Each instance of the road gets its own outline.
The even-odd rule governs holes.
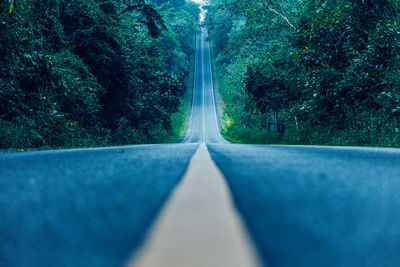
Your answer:
[[[208,144],[213,143],[227,144],[229,143],[221,136],[219,123],[217,117],[215,94],[211,62],[210,49],[207,32],[204,27],[201,34],[197,37],[195,68],[194,87],[192,109],[188,127],[185,137],[182,141],[184,143],[204,143]]]
[[[172,190],[180,180],[198,144],[182,144],[180,145],[155,145],[118,148],[71,150],[2,154],[0,156],[0,267],[14,266],[40,267],[55,266],[120,266],[140,244],[146,231]]]
[[[208,146],[211,155],[227,179],[237,206],[243,216],[265,262],[272,266],[400,266],[400,150],[349,148],[260,146],[251,145],[225,145],[213,144]]]
[[[216,114],[215,95],[213,85],[211,66],[210,49],[206,31],[203,27],[201,34],[197,37],[196,62],[194,85],[194,94],[191,117],[186,135],[182,142],[202,144],[191,160],[188,169],[181,182],[163,208],[140,250],[133,254],[131,259],[127,262],[126,267],[173,267],[180,266],[201,267],[205,266],[212,267],[226,266],[245,267],[255,267],[260,266],[257,254],[232,199],[231,194],[224,178],[210,157],[205,144],[213,143],[228,144],[221,136]]]
[[[195,83],[193,106],[187,132],[182,143],[173,145],[151,145],[116,148],[86,149],[0,154],[0,266],[121,266],[144,242],[152,224],[160,220],[160,213],[177,186],[187,179],[182,177],[200,144],[205,143],[213,160],[226,179],[236,208],[241,215],[264,265],[273,266],[400,266],[400,150],[394,149],[243,145],[230,144],[221,137],[217,119],[208,40],[204,29],[197,41]],[[197,164],[197,170],[203,166]]]

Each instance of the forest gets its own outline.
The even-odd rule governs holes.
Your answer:
[[[182,0],[39,0],[0,0],[0,149],[81,147],[170,142],[177,142],[184,132],[191,98],[195,42],[199,9],[194,2]],[[378,146],[400,146],[400,11],[397,0],[213,0],[207,4],[206,24],[210,34],[215,81],[223,109],[222,130],[225,137],[232,142],[294,144]],[[284,126],[284,133],[270,132],[270,123]]]
[[[100,146],[177,141],[181,137],[190,103],[191,83],[190,78],[193,74],[195,36],[198,31],[198,7],[195,3],[178,0],[148,2],[144,0],[0,0],[0,149],[15,149]]]
[[[207,25],[209,28],[212,45],[216,83],[223,107],[223,133],[228,140],[236,142],[257,143],[377,146],[400,146],[400,21],[399,4],[396,0],[215,0],[208,5]],[[284,124],[284,133],[269,132],[269,123]]]

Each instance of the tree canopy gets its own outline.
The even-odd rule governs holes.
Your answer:
[[[220,72],[227,72],[230,76],[223,84],[231,93],[236,92],[236,101],[241,102],[242,110],[228,113],[238,123],[229,129],[234,136],[244,136],[239,129],[250,128],[266,128],[265,123],[272,121],[277,111],[281,120],[287,124],[287,133],[277,142],[331,144],[384,145],[400,145],[400,96],[399,71],[400,49],[399,9],[398,2],[393,0],[270,0],[266,1],[254,0],[232,0],[230,1],[214,1],[209,10],[208,22],[211,32],[211,37],[218,57],[217,64]]]
[[[190,59],[194,49],[194,36],[197,30],[198,9],[194,8],[192,3],[178,2],[170,6],[166,15],[165,7],[153,5],[142,0],[120,1],[112,0],[16,0],[14,1],[0,1],[0,148],[11,148],[48,147],[144,143],[162,141],[163,137],[171,134],[170,116],[179,109],[181,95],[185,92],[184,76],[188,74],[191,64]],[[163,42],[167,40],[180,45],[166,47]]]

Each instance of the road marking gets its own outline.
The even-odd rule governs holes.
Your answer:
[[[211,158],[204,143],[202,144],[192,159],[188,169],[181,183],[175,190],[173,194],[160,214],[158,219],[150,232],[147,240],[142,248],[131,261],[127,262],[127,267],[221,267],[227,266],[232,267],[250,267],[261,266],[252,243],[235,208],[227,185],[222,175]]]
[[[201,39],[201,53],[202,59],[201,57],[202,67],[202,143],[205,143],[205,106],[205,84],[204,65],[204,31],[202,28]]]

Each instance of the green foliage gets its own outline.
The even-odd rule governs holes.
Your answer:
[[[176,74],[180,82],[183,83],[188,74],[192,64],[194,64],[192,56],[195,52],[195,35],[198,31],[198,27],[197,23],[198,17],[198,6],[193,3],[188,3],[177,11],[171,4],[167,3],[159,7],[159,11],[166,20],[169,31],[164,31],[161,36],[160,42],[162,51],[166,51],[165,56],[165,62],[169,71]]]
[[[168,17],[158,12],[157,8],[142,1],[84,0],[40,0],[22,0],[13,3],[13,11],[9,12],[9,3],[5,2],[0,3],[0,136],[0,149],[17,148],[68,147],[159,142],[172,134],[170,116],[179,110],[180,98],[185,92],[183,81],[190,70],[189,53],[193,52],[192,41],[195,31],[188,36],[179,26],[179,20],[187,20],[183,26],[195,30],[196,12],[192,7],[181,6],[177,9],[172,8]],[[168,59],[180,54],[183,63],[173,65]],[[169,34],[169,42],[178,46],[163,47],[163,37]],[[167,30],[165,26],[176,25]]]
[[[399,9],[397,1],[388,0],[352,1],[348,0],[322,1],[315,0],[285,1],[234,0],[211,7],[208,19],[216,52],[218,56],[217,65],[221,77],[227,73],[229,90],[236,94],[236,100],[231,105],[240,105],[242,109],[235,108],[238,114],[229,114],[229,117],[236,117],[235,123],[226,129],[227,134],[235,129],[246,129],[246,135],[238,135],[233,139],[248,140],[245,136],[265,128],[267,122],[276,120],[275,113],[279,115],[279,120],[286,122],[287,130],[285,135],[271,141],[270,137],[252,139],[261,142],[270,142],[304,144],[374,145],[399,146],[400,100],[399,66],[400,60],[400,46]],[[229,23],[221,21],[221,17],[230,18],[233,26],[228,33],[223,27]],[[229,36],[222,41],[218,36],[221,29],[221,36]],[[239,71],[231,72],[239,67]],[[244,83],[233,82],[240,80]]]
[[[213,42],[215,50],[215,53],[219,54],[228,42],[229,38],[228,34],[229,34],[233,27],[233,22],[230,13],[218,8],[214,6],[208,8],[213,15],[208,17],[209,30],[211,34],[211,38]]]
[[[318,116],[310,119],[316,121],[328,121],[336,126],[343,125],[343,120],[362,119],[355,116],[364,110],[369,110],[377,112],[383,108],[389,110],[395,109],[395,101],[390,105],[385,107],[377,103],[386,89],[393,90],[398,92],[399,84],[397,80],[388,78],[399,75],[399,28],[395,20],[398,14],[394,2],[382,1],[372,4],[368,2],[363,3],[359,2],[343,3],[339,1],[330,8],[319,10],[315,7],[305,10],[316,14],[314,18],[300,17],[301,25],[293,36],[293,43],[298,48],[299,58],[308,71],[307,81],[313,81],[304,86],[310,94],[310,103],[304,108],[312,111],[324,105],[325,111]],[[356,113],[348,113],[348,109],[357,109]]]
[[[262,113],[271,112],[276,112],[289,107],[293,100],[298,99],[298,92],[296,86],[296,80],[294,80],[300,70],[294,57],[294,51],[290,51],[291,47],[285,47],[281,44],[272,43],[266,50],[265,56],[258,62],[249,66],[246,75],[246,90],[255,98],[257,107]]]
[[[146,25],[150,35],[153,37],[159,37],[159,32],[160,28],[166,30],[166,26],[165,26],[163,18],[161,16],[154,7],[153,5],[147,4],[145,0],[136,0],[134,1],[126,1],[126,6],[123,13],[135,11],[138,11],[140,15],[138,21]]]

